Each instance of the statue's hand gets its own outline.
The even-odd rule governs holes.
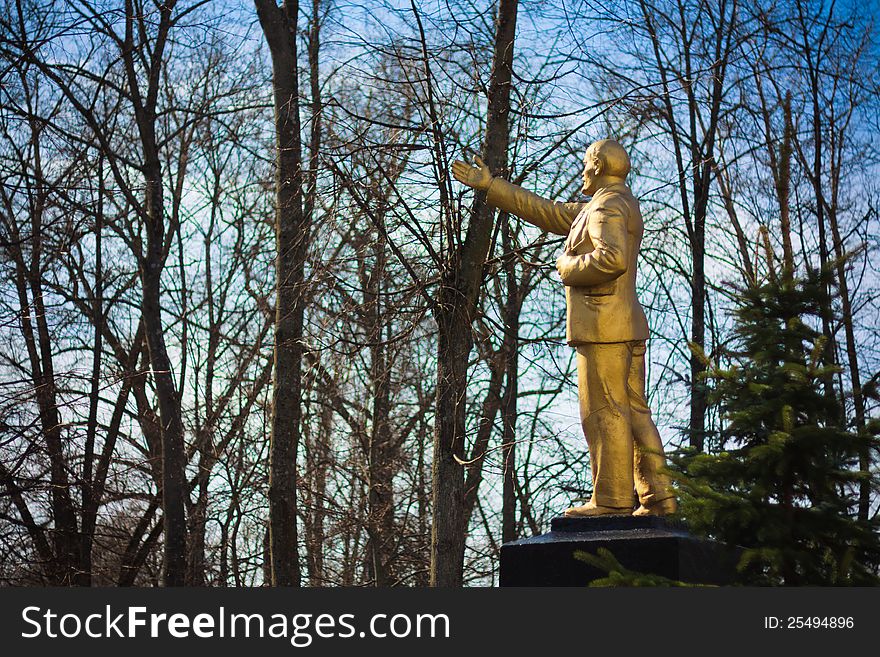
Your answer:
[[[575,270],[578,262],[578,256],[566,252],[558,257],[556,265],[557,270],[564,285],[569,285],[568,279]]]
[[[463,161],[454,161],[452,165],[452,172],[455,179],[463,184],[478,190],[487,190],[492,181],[492,176],[488,167],[479,156],[475,156],[473,160],[473,165]]]

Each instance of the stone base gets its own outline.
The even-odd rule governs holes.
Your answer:
[[[557,517],[552,520],[550,532],[539,536],[506,543],[501,547],[500,586],[566,586],[571,587],[586,586],[593,580],[608,574],[574,558],[574,551],[581,550],[595,554],[599,548],[607,548],[624,567],[642,573],[659,575],[675,580],[695,583],[723,585],[732,583],[738,553],[722,543],[696,538],[689,534],[683,525],[657,516],[636,517],[622,515],[581,518]]]

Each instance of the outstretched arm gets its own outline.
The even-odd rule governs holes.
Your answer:
[[[452,173],[456,180],[475,189],[486,191],[488,204],[515,215],[549,232],[561,235],[567,235],[572,223],[584,204],[577,203],[563,203],[547,200],[516,185],[499,178],[493,178],[488,168],[479,157],[474,157],[474,166],[462,161],[455,161],[452,166]]]

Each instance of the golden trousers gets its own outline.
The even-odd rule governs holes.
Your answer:
[[[600,507],[633,508],[635,495],[641,504],[648,506],[673,496],[668,476],[660,471],[665,465],[662,440],[652,419],[645,393],[645,340],[617,343],[587,343],[577,347],[578,380],[581,422],[589,448],[594,488],[592,502]]]

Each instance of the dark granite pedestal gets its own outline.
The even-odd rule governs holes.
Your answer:
[[[684,582],[725,585],[732,582],[737,556],[736,552],[723,544],[694,537],[682,525],[661,517],[600,516],[591,518],[553,518],[550,533],[504,544],[501,549],[500,585],[504,587],[519,586],[585,586],[606,573],[574,558],[574,551],[581,550],[595,554],[599,548],[607,548],[622,565],[631,570],[648,574],[655,574]]]

